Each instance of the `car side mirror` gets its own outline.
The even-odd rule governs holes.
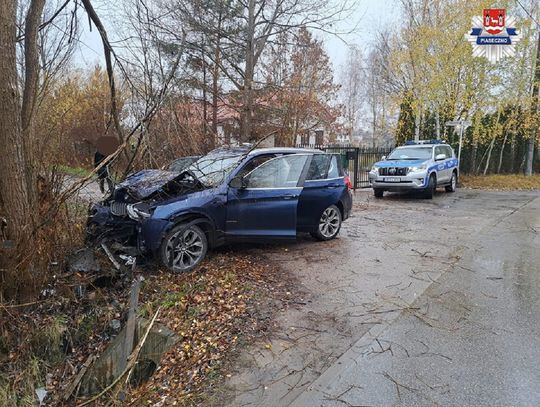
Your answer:
[[[247,183],[244,177],[238,176],[232,179],[229,184],[230,187],[238,189],[243,189],[247,187]]]
[[[385,159],[387,158],[385,154],[384,157],[383,155],[381,159],[382,161],[387,160]]]
[[[438,154],[437,156],[436,154],[435,161],[438,161],[446,159],[446,155],[444,154]]]

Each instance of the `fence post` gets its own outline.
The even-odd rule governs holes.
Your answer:
[[[355,149],[354,169],[354,180],[353,189],[355,192],[357,188],[358,178],[358,174],[359,176],[358,170],[359,150],[359,149],[357,146]]]

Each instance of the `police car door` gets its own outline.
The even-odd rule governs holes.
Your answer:
[[[457,167],[457,160],[451,147],[447,145],[446,147],[445,145],[445,150],[447,153],[447,160],[446,166],[448,171],[449,181],[451,178],[453,170]]]
[[[437,174],[437,183],[442,183],[449,182],[450,178],[450,173],[447,167],[447,162],[449,158],[446,151],[445,152],[444,146],[436,146],[434,155],[436,160],[435,162],[436,166]],[[437,156],[444,155],[445,158],[437,160]]]

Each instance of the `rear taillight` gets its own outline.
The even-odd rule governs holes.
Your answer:
[[[345,175],[344,180],[345,183],[348,189],[348,190],[352,190],[353,188],[353,186],[350,178],[349,175]]]

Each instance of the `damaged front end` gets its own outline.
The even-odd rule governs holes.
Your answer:
[[[88,244],[95,246],[107,245],[115,252],[119,251],[134,256],[141,254],[150,254],[140,236],[141,224],[151,217],[154,210],[160,203],[205,188],[186,172],[182,173],[158,170],[143,170],[129,176],[122,183],[118,184],[112,193],[104,200],[91,206],[89,210],[86,239]]]

